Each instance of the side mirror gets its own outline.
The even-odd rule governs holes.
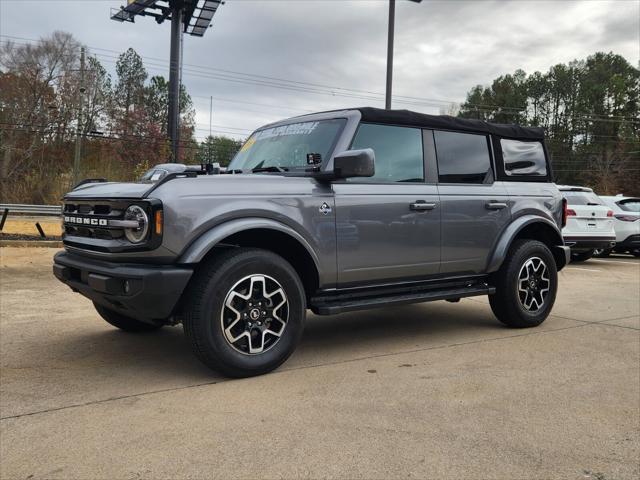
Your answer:
[[[375,173],[375,155],[372,148],[357,150],[348,150],[341,153],[334,157],[334,178],[340,178],[363,177],[372,177]]]

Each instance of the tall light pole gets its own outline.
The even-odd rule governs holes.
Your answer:
[[[184,5],[179,1],[174,1],[169,3],[171,10],[170,70],[168,100],[168,133],[171,140],[172,152],[172,160],[175,164],[179,162],[180,142],[180,91],[182,67],[183,39],[183,29]]]
[[[388,34],[387,57],[386,91],[385,100],[385,109],[391,109],[392,86],[393,70],[394,31],[395,17],[395,0],[389,0]],[[408,0],[419,4],[422,0]]]
[[[166,20],[171,20],[170,65],[168,93],[169,98],[168,113],[168,135],[171,142],[171,162],[179,162],[180,144],[180,88],[182,72],[183,44],[183,34],[202,37],[210,25],[214,15],[220,5],[224,4],[224,0],[127,0],[127,5],[122,7],[111,15],[112,20],[134,23],[136,18],[142,16],[151,16],[159,25]]]

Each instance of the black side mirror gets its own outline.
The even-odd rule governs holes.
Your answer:
[[[341,153],[334,157],[334,178],[340,178],[363,177],[372,177],[375,173],[375,155],[372,148],[357,150],[348,150]]]

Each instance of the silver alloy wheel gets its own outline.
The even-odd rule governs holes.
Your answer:
[[[551,280],[549,279],[547,266],[541,258],[537,257],[532,257],[527,260],[520,269],[517,282],[517,293],[521,304],[526,311],[534,313],[538,311],[543,307],[551,287]]]
[[[230,289],[225,298],[220,318],[222,329],[226,340],[232,348],[241,353],[248,355],[252,355],[264,353],[274,347],[281,337],[287,325],[289,310],[288,299],[280,283],[271,277],[261,274],[253,274],[240,280]]]

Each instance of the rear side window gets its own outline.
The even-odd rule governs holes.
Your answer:
[[[629,198],[631,199],[627,199],[617,202],[618,206],[622,209],[626,211],[635,212],[640,212],[640,198]]]
[[[371,124],[361,124],[356,134],[351,149],[373,148],[375,155],[375,175],[371,177],[364,177],[352,180],[359,182],[424,182],[424,171],[422,133],[420,129],[394,126]]]
[[[577,205],[581,206],[590,205],[603,205],[603,201],[593,192],[577,191],[563,191],[561,192],[569,205]]]
[[[483,135],[441,131],[434,131],[434,135],[438,167],[439,183],[465,183],[476,184],[491,183],[493,179],[487,136]]]
[[[543,147],[540,142],[527,142],[505,139],[500,139],[505,173],[509,176],[523,175],[532,176],[547,176],[546,160]]]

